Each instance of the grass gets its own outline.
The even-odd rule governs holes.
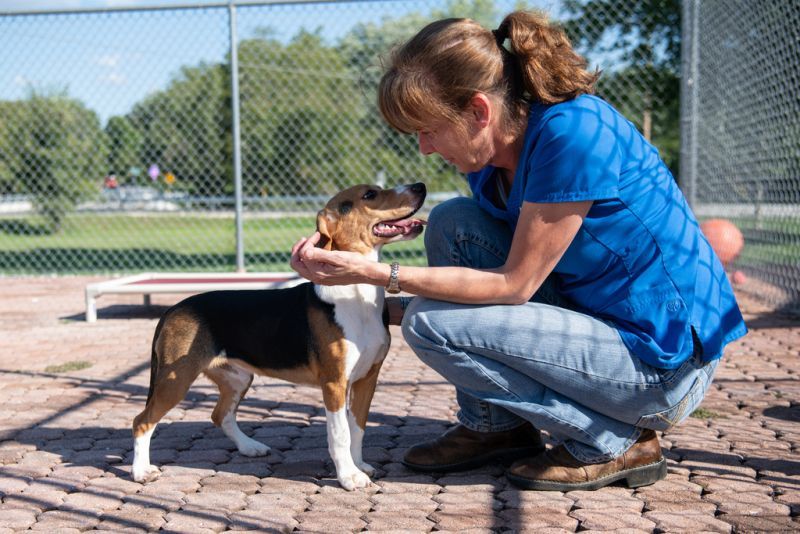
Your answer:
[[[140,216],[116,214],[72,214],[65,219],[62,230],[54,235],[43,232],[35,219],[0,219],[0,272],[7,274],[42,274],[46,273],[73,274],[108,272],[171,271],[231,271],[235,269],[236,257],[235,222],[232,216],[209,214],[204,216],[177,214]],[[300,237],[310,235],[315,230],[315,219],[311,216],[288,216],[280,218],[246,217],[243,226],[246,269],[250,271],[288,271],[291,247]],[[425,260],[422,239],[386,246],[383,255],[385,260],[397,259],[407,264],[423,264]]]
[[[35,217],[0,217],[0,274],[77,274],[157,271],[234,271],[236,262],[235,222],[232,215],[212,213],[202,214],[170,214],[148,215],[74,213],[65,218],[61,232],[50,234],[44,230],[43,222]],[[244,221],[245,266],[250,271],[288,271],[291,246],[301,237],[312,234],[316,221],[312,215],[272,218],[250,215]],[[767,264],[800,266],[800,219],[796,217],[782,217],[757,221],[753,217],[731,219],[745,234],[747,240],[741,255],[736,262],[736,267],[757,266]],[[405,264],[422,265],[425,261],[422,238],[385,247],[383,255],[384,261],[395,259]]]
[[[43,372],[52,373],[63,373],[67,372],[80,370],[88,368],[94,365],[90,362],[77,360],[79,361],[70,361],[63,364],[57,365],[52,365],[45,368]]]
[[[724,418],[724,416],[720,414],[707,409],[701,407],[693,411],[690,417],[700,419],[709,419]]]

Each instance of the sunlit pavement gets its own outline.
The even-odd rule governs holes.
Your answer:
[[[0,533],[31,529],[58,533],[98,529],[130,532],[160,530],[199,533],[232,530],[327,532],[359,531],[546,532],[600,531],[649,532],[759,532],[800,530],[796,517],[800,509],[800,321],[775,314],[752,303],[743,302],[751,334],[729,347],[707,398],[695,415],[662,437],[661,443],[670,465],[668,479],[635,491],[619,485],[594,492],[519,492],[504,478],[502,465],[454,474],[417,475],[399,462],[408,446],[441,433],[455,420],[454,391],[438,375],[421,364],[402,341],[397,330],[375,396],[365,440],[365,457],[378,471],[370,488],[349,492],[339,489],[327,451],[321,394],[316,389],[258,377],[238,413],[245,432],[273,448],[266,458],[245,458],[209,419],[218,391],[208,380],[198,380],[184,401],[164,418],[153,439],[151,458],[163,471],[158,481],[143,485],[130,480],[131,420],[144,406],[149,378],[150,344],[157,317],[180,296],[153,296],[153,307],[145,308],[137,296],[109,296],[99,298],[97,323],[83,322],[83,287],[100,278],[0,278]]]

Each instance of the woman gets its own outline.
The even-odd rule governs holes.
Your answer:
[[[379,86],[379,105],[384,118],[399,131],[418,134],[419,150],[426,155],[437,153],[467,175],[473,198],[458,198],[439,205],[431,212],[425,238],[429,267],[389,266],[351,254],[315,249],[318,235],[298,241],[292,252],[292,266],[305,277],[321,284],[368,283],[385,286],[391,283],[416,296],[402,314],[398,299],[389,299],[390,314],[415,353],[456,387],[459,423],[438,439],[409,448],[403,463],[422,472],[459,470],[499,459],[519,459],[507,470],[508,479],[523,488],[556,490],[595,489],[621,479],[634,488],[664,478],[667,468],[654,430],[666,430],[690,414],[701,401],[726,344],[746,334],[746,328],[723,269],[656,149],[610,105],[591,94],[599,73],[590,73],[562,32],[536,13],[516,12],[508,15],[498,29],[490,32],[469,19],[447,19],[430,24],[394,53]],[[561,443],[545,452],[538,430],[547,431]]]

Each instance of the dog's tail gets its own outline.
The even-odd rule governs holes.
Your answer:
[[[150,380],[147,398],[147,403],[149,403],[154,391],[156,378],[159,370],[159,360],[157,352],[157,344],[164,322],[166,314],[164,314],[157,325],[153,338],[151,352]]]

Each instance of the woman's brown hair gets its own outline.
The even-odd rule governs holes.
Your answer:
[[[378,88],[378,103],[385,120],[396,129],[409,133],[429,128],[431,119],[443,119],[459,124],[459,115],[478,91],[502,99],[505,125],[523,130],[529,102],[551,104],[570,100],[582,94],[592,94],[600,72],[587,72],[585,59],[575,52],[563,30],[549,23],[543,14],[519,11],[507,15],[497,30],[489,31],[471,19],[444,19],[429,24],[410,40],[393,51]],[[503,46],[508,39],[509,49]]]

